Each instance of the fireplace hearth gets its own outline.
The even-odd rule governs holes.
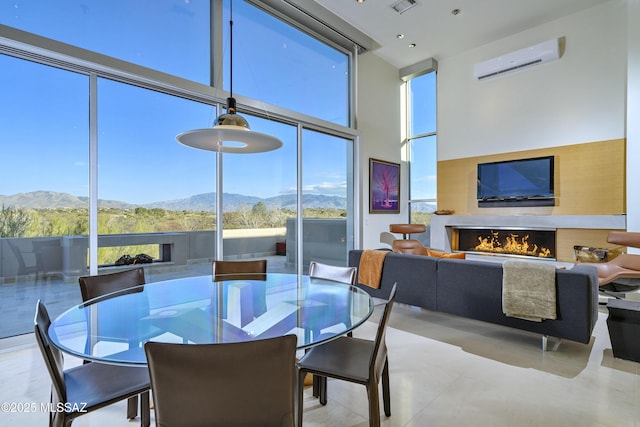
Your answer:
[[[540,258],[551,260],[556,260],[556,229],[531,229],[509,228],[473,228],[453,228],[452,249],[465,252],[509,256]]]

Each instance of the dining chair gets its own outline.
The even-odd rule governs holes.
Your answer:
[[[128,330],[137,320],[142,315],[149,315],[149,308],[148,301],[142,299],[135,302],[135,306],[125,300],[121,300],[117,303],[122,305],[120,312],[122,316],[121,321],[117,324],[107,324],[98,321],[100,328],[95,331],[97,339],[91,337],[95,334],[88,334],[86,351],[90,354],[99,341],[124,342],[131,348],[141,347],[142,342],[161,334],[161,330],[151,325],[139,325],[144,330],[139,330],[134,334],[128,334]],[[83,302],[100,297],[106,298],[129,293],[142,292],[145,281],[144,269],[141,267],[112,273],[93,276],[83,276],[78,278]],[[134,418],[137,414],[138,401],[136,395],[128,401],[128,418]],[[119,339],[112,337],[126,337],[130,337]]]
[[[293,426],[295,421],[295,402],[296,380],[295,358],[297,337],[290,334],[273,338],[235,343],[215,344],[177,344],[149,342],[145,345],[152,391],[154,395],[155,419],[158,427],[183,427],[208,426],[212,427],[257,426],[269,427]]]
[[[267,260],[263,259],[259,260],[237,261],[226,261],[214,260],[212,263],[212,273],[214,280],[222,282],[226,280],[266,280],[267,264]],[[253,282],[251,304],[252,302],[251,317],[254,318],[266,313],[266,283],[263,287],[259,282]],[[227,288],[223,286],[223,298],[227,299]],[[227,318],[226,305],[223,308],[223,318]]]
[[[234,280],[248,278],[254,278],[253,274],[266,274],[267,270],[267,260],[263,259],[259,260],[237,261],[226,261],[216,260],[212,262],[212,274],[216,280]],[[233,275],[231,276],[219,276],[221,275]]]
[[[141,426],[146,427],[150,425],[149,391],[150,385],[147,367],[129,367],[95,363],[84,364],[65,370],[63,354],[51,344],[48,333],[56,333],[49,328],[51,320],[44,304],[39,299],[36,304],[35,323],[35,336],[43,358],[52,382],[50,402],[49,427],[69,427],[74,419],[85,414],[125,399],[142,394],[140,413]]]
[[[351,285],[355,285],[357,271],[357,267],[347,267],[337,266],[320,263],[312,260],[309,265],[309,277],[328,280],[335,282],[347,284]],[[331,316],[333,319],[340,318],[344,319],[344,323],[347,328],[351,328],[351,322],[350,313],[345,310],[349,307],[345,305],[341,305],[337,307],[333,304],[328,304],[331,306],[331,310],[340,310],[345,311],[339,316]],[[313,333],[320,333],[320,327],[333,326],[326,324],[324,325],[318,325]],[[319,296],[313,294],[312,298],[318,298]],[[351,331],[347,335],[352,336]]]
[[[342,337],[311,348],[298,362],[298,383],[302,384],[307,373],[321,377],[319,393],[319,400],[322,405],[327,404],[327,377],[343,380],[364,385],[367,390],[369,405],[369,424],[376,427],[380,425],[379,396],[378,384],[382,381],[384,411],[386,416],[391,416],[390,399],[389,372],[386,341],[386,329],[391,310],[395,299],[396,285],[394,284],[382,314],[374,341],[351,337]],[[298,425],[302,426],[303,414],[303,387],[299,386],[298,393]]]

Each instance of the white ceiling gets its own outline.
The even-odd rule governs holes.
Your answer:
[[[371,38],[381,46],[374,52],[388,62],[400,68],[431,58],[438,60],[486,44],[591,7],[610,0],[417,0],[419,4],[399,15],[391,6],[398,0],[366,0],[362,3],[358,3],[354,0],[314,0],[320,5],[332,12]],[[453,9],[461,10],[457,15],[452,14]],[[404,38],[398,39],[397,34],[404,34]],[[410,43],[415,43],[417,47],[409,48]]]

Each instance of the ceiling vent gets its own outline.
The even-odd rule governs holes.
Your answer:
[[[393,9],[398,13],[401,14],[414,7],[420,4],[415,0],[399,0],[392,4],[391,7]]]
[[[474,65],[474,78],[481,80],[528,67],[559,59],[560,55],[559,43],[559,39],[553,39],[548,41],[537,44],[533,46],[502,55]]]

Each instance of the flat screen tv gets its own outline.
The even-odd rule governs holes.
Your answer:
[[[477,175],[477,196],[479,207],[528,206],[555,206],[554,189],[554,156],[541,157],[478,164]]]

